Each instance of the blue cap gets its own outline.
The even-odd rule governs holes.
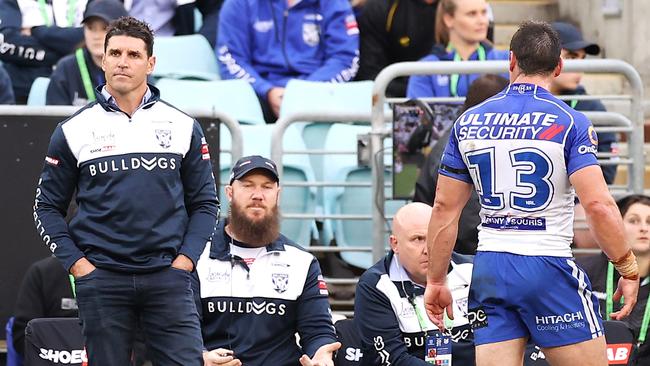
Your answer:
[[[587,54],[594,55],[600,53],[600,48],[598,44],[591,42],[584,41],[582,34],[579,29],[570,23],[562,22],[554,22],[550,24],[558,34],[563,48],[572,51],[576,51],[582,49],[584,49]]]
[[[240,179],[250,172],[256,169],[263,169],[270,173],[276,182],[279,182],[279,176],[276,164],[271,160],[258,155],[249,156],[243,157],[237,161],[233,167],[230,177],[230,182],[231,186],[235,179],[236,180]]]
[[[122,3],[116,0],[95,0],[88,3],[84,12],[84,17],[82,22],[86,22],[89,18],[93,17],[97,17],[109,23],[112,21],[124,16],[128,16],[128,13]]]

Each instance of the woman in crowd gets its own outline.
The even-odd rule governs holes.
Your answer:
[[[500,60],[508,60],[509,51],[502,50],[496,50],[487,40],[489,22],[488,11],[488,3],[484,0],[439,0],[436,16],[436,27],[435,31],[436,43],[430,55],[425,57],[422,61]],[[408,83],[407,94],[408,98],[433,97],[466,96],[470,85],[481,74],[454,74],[450,75],[417,75],[411,76]]]

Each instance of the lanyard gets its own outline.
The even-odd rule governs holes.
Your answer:
[[[69,279],[73,295],[74,298],[76,298],[76,291],[75,280],[72,274],[69,274]]]
[[[409,302],[413,308],[416,314],[417,319],[422,332],[424,332],[425,337],[428,336],[427,329],[427,324],[422,313],[420,311],[415,302],[414,297],[408,297]]]
[[[639,336],[637,341],[639,345],[640,344],[644,343],[646,339],[648,328],[648,327],[650,320],[650,293],[649,293],[645,308],[644,313],[642,320]],[[648,281],[648,276],[647,278],[643,281],[646,285]]]
[[[610,315],[613,311],[613,286],[614,268],[612,263],[608,262],[607,274],[606,291],[606,320],[610,320]]]
[[[74,21],[76,9],[77,0],[68,0],[68,6],[66,15],[67,21],[67,26],[71,28],[74,24]],[[48,14],[46,0],[38,0],[39,9],[46,26],[51,26],[52,23]]]
[[[87,96],[88,101],[92,102],[96,100],[89,73],[88,68],[86,64],[84,55],[83,51],[80,47],[75,53],[76,59],[80,72],[85,92]]]
[[[459,96],[457,92],[459,79],[459,74],[451,74],[450,77],[450,84],[449,84],[451,96],[455,97]],[[486,52],[483,46],[479,44],[477,51],[479,61],[486,61]],[[454,62],[462,60],[460,56],[457,51],[454,54]]]

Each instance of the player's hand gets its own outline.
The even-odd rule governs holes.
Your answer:
[[[267,96],[268,103],[272,110],[275,116],[279,116],[280,108],[283,100],[284,88],[278,87],[274,87],[268,91]]]
[[[333,366],[333,355],[341,346],[341,342],[336,342],[327,344],[320,347],[316,352],[313,358],[310,359],[307,355],[304,355],[299,359],[301,366]]]
[[[621,277],[618,282],[618,286],[613,296],[613,301],[618,302],[621,298],[622,295],[624,299],[624,306],[618,311],[610,314],[611,319],[620,320],[628,316],[631,312],[633,308],[637,301],[637,296],[639,288],[639,280],[629,280]]]
[[[186,256],[182,254],[179,254],[174,260],[171,265],[172,267],[190,272],[192,272],[194,265],[192,261]]]
[[[76,261],[70,269],[70,273],[72,274],[75,279],[82,277],[90,273],[96,269],[94,265],[84,257]]]
[[[427,284],[424,296],[425,309],[429,318],[440,330],[444,330],[445,326],[442,312],[446,310],[449,319],[453,319],[452,298],[449,288],[444,284]]]
[[[218,348],[207,352],[203,352],[203,356],[204,366],[241,366],[242,364],[239,359],[235,359],[233,355],[233,351],[221,348]]]

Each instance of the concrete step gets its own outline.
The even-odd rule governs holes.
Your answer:
[[[524,20],[541,20],[552,21],[558,18],[559,14],[559,10],[557,0],[490,0],[489,3],[493,11],[496,24],[502,23],[509,24],[518,24]]]
[[[598,94],[603,95],[615,95],[624,94],[625,80],[626,80],[624,76],[619,74],[585,74],[582,79],[581,83],[585,88],[589,94],[596,95]]]
[[[518,24],[508,24],[499,22],[495,24],[494,31],[494,43],[498,49],[509,49],[510,40],[518,28]]]

